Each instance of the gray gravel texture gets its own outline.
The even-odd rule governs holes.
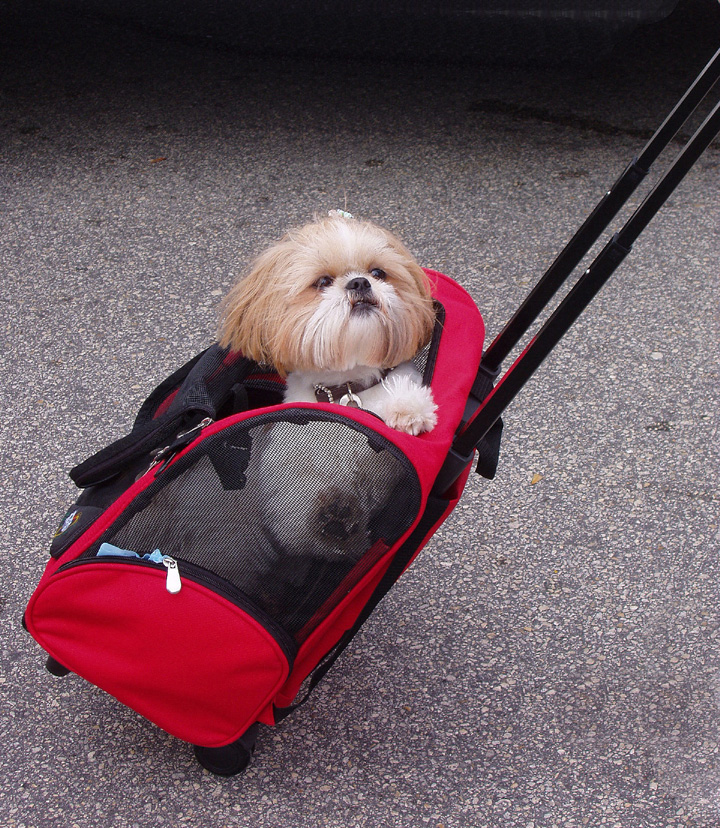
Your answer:
[[[632,255],[507,413],[501,467],[494,482],[471,478],[461,503],[304,708],[277,728],[263,730],[252,768],[232,780],[213,777],[195,763],[190,749],[75,676],[56,680],[44,671],[41,651],[20,627],[21,614],[45,563],[50,533],[75,494],[65,470],[127,429],[138,406],[155,383],[213,339],[219,299],[248,260],[287,226],[338,206],[397,230],[424,264],[452,275],[472,293],[494,333],[720,43],[720,8],[685,2],[669,22],[638,31],[618,44],[611,58],[594,65],[537,67],[427,61],[329,60],[247,55],[227,44],[163,34],[88,6],[18,1],[0,4],[0,286],[2,344],[0,642],[0,825],[9,828],[170,826],[284,828],[364,826],[429,828],[712,828],[720,823],[720,655],[718,484],[720,146],[711,148],[637,243]]]

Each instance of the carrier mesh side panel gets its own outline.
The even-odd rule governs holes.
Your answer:
[[[209,411],[214,408],[212,397],[208,388],[208,382],[212,377],[217,375],[227,355],[227,351],[215,346],[207,351],[196,365],[192,368],[181,389],[172,402],[169,408],[170,412],[185,408],[195,408]],[[241,358],[237,361],[241,367],[245,361]]]
[[[174,464],[140,497],[139,510],[115,523],[89,554],[105,541],[142,554],[157,549],[179,560],[193,563],[232,583],[292,634],[305,636],[355,585],[379,556],[409,528],[420,506],[420,489],[413,466],[395,447],[374,432],[363,430],[338,415],[281,415],[267,415],[229,427],[205,439],[195,450]]]
[[[242,382],[251,370],[258,367],[256,363],[244,357],[238,352],[233,352],[216,345],[209,348],[192,368],[180,387],[174,394],[167,407],[167,411],[171,414],[188,410],[204,411],[212,416],[216,417],[234,384]],[[165,406],[160,406],[161,412]]]

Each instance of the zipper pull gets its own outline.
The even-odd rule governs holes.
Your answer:
[[[176,594],[181,590],[182,585],[177,561],[171,557],[166,555],[162,557],[162,562],[167,569],[166,588],[169,593]]]
[[[196,432],[200,432],[215,421],[210,417],[206,417],[196,425],[188,430],[180,433],[176,436],[176,441],[180,441],[183,440],[193,434],[193,440]],[[190,440],[187,441],[189,444]]]
[[[176,436],[172,443],[161,448],[155,450],[152,454],[153,459],[147,471],[149,471],[159,465],[154,475],[158,476],[173,459],[177,453],[189,445],[204,429],[215,421],[211,417],[206,417],[199,423],[190,429],[180,433]]]

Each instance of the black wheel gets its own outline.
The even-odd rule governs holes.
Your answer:
[[[52,657],[53,656],[48,656],[45,666],[48,671],[54,676],[63,677],[69,674],[71,671]]]
[[[257,737],[258,727],[257,723],[248,729],[242,737],[229,745],[215,748],[199,746],[194,747],[195,756],[200,765],[212,773],[221,776],[233,776],[245,770],[251,761]]]

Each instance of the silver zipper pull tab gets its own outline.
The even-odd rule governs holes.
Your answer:
[[[196,425],[186,431],[182,432],[177,435],[176,440],[180,440],[188,437],[196,432],[201,432],[205,428],[213,423],[214,421],[211,417],[206,417]]]
[[[176,594],[181,590],[182,584],[177,561],[171,557],[166,555],[162,557],[162,562],[167,569],[166,588],[169,593]]]

